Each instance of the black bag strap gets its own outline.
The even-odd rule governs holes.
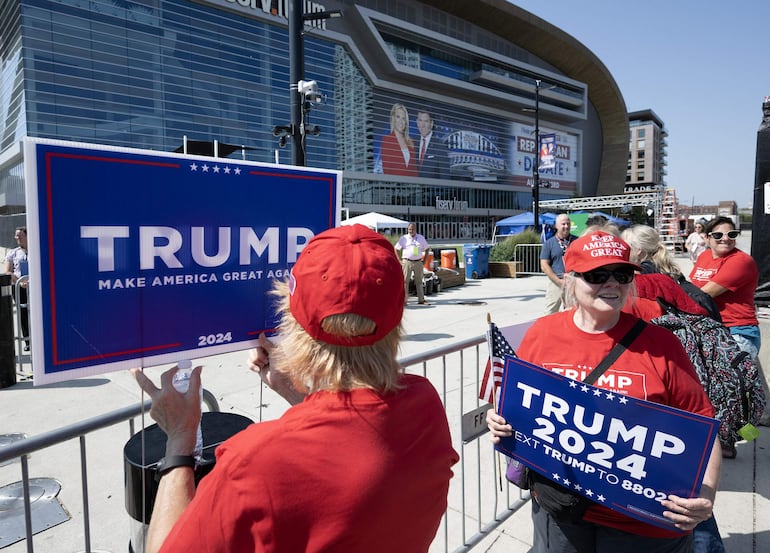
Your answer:
[[[638,319],[634,325],[619,342],[613,348],[597,367],[582,381],[591,385],[598,380],[601,375],[606,371],[640,334],[647,325],[644,320]]]
[[[751,414],[750,410],[751,406],[751,391],[747,390],[744,378],[744,372],[738,367],[746,358],[750,356],[748,352],[742,350],[734,359],[731,363],[730,366],[737,379],[739,386],[739,397],[741,404],[741,412],[742,418],[741,423],[744,424],[751,422]]]

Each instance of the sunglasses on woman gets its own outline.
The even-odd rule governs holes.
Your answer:
[[[627,284],[633,281],[635,273],[633,268],[628,267],[610,270],[601,268],[590,271],[575,274],[590,284],[603,284],[607,282],[611,276],[620,284]]]
[[[716,240],[721,240],[725,235],[730,239],[734,240],[740,235],[740,231],[736,230],[731,230],[726,233],[722,232],[712,232],[708,235]]]

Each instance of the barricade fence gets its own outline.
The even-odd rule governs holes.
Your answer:
[[[23,328],[30,325],[22,323],[24,317],[29,318],[29,294],[27,289],[29,282],[29,275],[22,275],[14,285],[15,336],[15,347],[17,352],[16,361],[17,366],[16,369],[17,374],[23,376],[30,376],[25,374],[23,369],[25,358],[29,356],[29,348],[23,349],[27,342],[31,342],[31,336],[25,336]],[[31,334],[28,327],[27,329],[28,334]]]
[[[430,552],[469,551],[529,501],[529,494],[509,485],[504,478],[505,465],[503,457],[494,453],[486,428],[485,415],[489,405],[478,399],[480,382],[488,357],[486,339],[481,336],[399,360],[405,372],[423,375],[432,382],[445,406],[454,447],[461,459],[453,469],[454,476],[450,484],[447,509],[431,548]],[[135,420],[139,417],[141,425],[153,423],[147,414],[151,403],[147,401],[0,447],[0,467],[18,461],[21,466],[26,543],[20,542],[11,547],[9,553],[21,552],[24,545],[28,553],[34,553],[36,540],[56,544],[56,552],[79,551],[81,538],[85,553],[91,553],[91,513],[106,514],[100,510],[91,510],[89,506],[89,463],[85,447],[104,455],[120,455],[114,449],[114,430],[107,447],[103,447],[105,432],[96,432],[128,422],[127,440],[135,433]],[[81,509],[72,509],[69,504],[77,494],[69,494],[67,505],[74,517],[65,523],[33,535],[30,496],[30,456],[51,454],[50,447],[79,440],[80,482],[75,474],[61,483],[63,489],[80,487]],[[129,515],[124,512],[126,544],[128,540]],[[72,527],[82,523],[82,532],[73,532]],[[207,405],[211,409],[219,409],[214,399],[214,405]],[[3,474],[6,481],[9,475],[5,466]],[[261,406],[258,421],[263,419]],[[54,551],[47,547],[40,552]],[[51,538],[50,533],[61,533]],[[100,527],[97,514],[96,527]],[[98,495],[106,493],[98,489]]]
[[[517,273],[522,274],[543,274],[540,265],[540,256],[542,248],[542,244],[517,244],[514,249],[514,255],[513,260],[521,263],[521,271],[517,270]]]

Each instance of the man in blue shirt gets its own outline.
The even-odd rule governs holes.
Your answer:
[[[545,296],[545,314],[550,314],[559,311],[562,303],[562,279],[564,272],[563,256],[571,242],[578,238],[570,233],[571,223],[568,214],[562,213],[557,216],[555,226],[556,233],[543,244],[540,257],[541,270],[549,279]]]

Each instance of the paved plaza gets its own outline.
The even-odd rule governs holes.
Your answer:
[[[469,281],[465,284],[428,297],[431,304],[419,307],[412,296],[404,316],[405,335],[401,350],[402,357],[413,356],[484,335],[487,313],[500,327],[530,320],[542,314],[546,277],[539,275],[516,278],[495,278]],[[21,433],[33,436],[136,403],[141,399],[138,387],[127,372],[119,372],[39,387],[26,380],[0,391],[0,434]],[[739,443],[737,459],[724,461],[722,478],[715,513],[729,553],[762,553],[770,550],[770,429],[763,428],[759,439],[751,443]],[[87,448],[91,547],[93,551],[121,552],[129,550],[130,520],[125,508],[123,448],[130,436],[127,423],[89,434]],[[74,440],[33,454],[29,460],[29,477],[55,478],[63,486],[58,498],[72,519],[34,535],[34,550],[39,553],[72,553],[84,550],[81,481],[80,444]],[[204,365],[204,386],[214,394],[222,411],[242,414],[256,421],[262,413],[266,418],[277,416],[286,405],[270,391],[261,396],[258,377],[246,368],[244,351],[196,360]],[[526,553],[531,546],[532,532],[528,504],[478,543],[473,550],[503,553]],[[14,462],[0,468],[0,487],[21,480],[20,463]],[[770,319],[762,318],[765,367],[770,347]],[[20,553],[28,550],[23,540],[3,549],[3,553]],[[155,379],[166,367],[145,369]],[[685,272],[689,272],[689,261],[679,258]],[[489,437],[481,436],[482,447],[487,447]],[[749,249],[747,243],[738,246]]]

